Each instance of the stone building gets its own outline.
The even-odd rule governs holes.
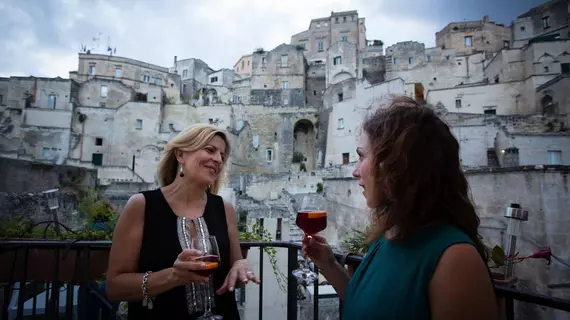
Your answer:
[[[519,48],[523,46],[533,39],[536,38],[565,39],[570,37],[569,21],[570,15],[570,0],[552,0],[533,8],[519,16],[513,21],[512,32],[513,48]]]
[[[307,62],[302,51],[294,45],[282,44],[272,50],[268,51],[259,50],[253,53],[252,60],[251,93],[251,104],[261,105],[275,107],[286,106],[305,107],[305,78],[307,66]]]
[[[458,55],[471,54],[477,52],[486,52],[491,53],[500,51],[503,48],[509,48],[511,39],[511,31],[510,27],[490,21],[488,16],[484,16],[482,20],[478,21],[472,21],[454,22],[450,23],[440,31],[436,33],[436,46],[445,49],[455,49]]]
[[[99,80],[104,80],[110,82],[115,81],[135,90],[135,97],[137,101],[146,102],[146,101],[161,102],[163,98],[175,103],[180,102],[180,92],[181,80],[179,75],[169,72],[169,69],[133,59],[108,55],[79,53],[78,71],[70,73],[70,78],[80,83],[84,83],[94,79]],[[89,90],[83,93],[88,95],[82,97],[90,100],[90,105],[95,99],[102,106],[109,102],[113,103],[113,97],[109,97],[107,92],[109,84],[101,83],[98,90]]]
[[[249,55],[244,55],[239,58],[238,60],[234,65],[234,70],[235,74],[240,76],[243,77],[247,77],[251,76],[252,72],[252,54],[247,54]]]
[[[309,29],[296,34],[291,37],[291,44],[298,46],[303,50],[305,56],[310,63],[320,61],[324,62],[328,59],[326,51],[334,44],[341,41],[351,43],[364,52],[369,47],[372,56],[375,52],[381,54],[382,48],[381,42],[373,42],[367,45],[365,19],[358,16],[358,11],[354,11],[336,12],[331,12],[330,16],[311,20]]]
[[[503,49],[486,63],[483,71],[485,81],[477,83],[430,90],[426,99],[433,104],[441,103],[449,110],[455,112],[497,114],[507,115],[520,114],[568,114],[568,79],[570,75],[570,40],[537,40],[532,43],[521,48],[509,49]]]

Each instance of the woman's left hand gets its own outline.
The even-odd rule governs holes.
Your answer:
[[[241,281],[243,283],[253,282],[258,284],[261,282],[256,279],[253,273],[250,268],[248,263],[246,259],[242,259],[235,262],[233,266],[230,270],[221,288],[216,291],[217,294],[223,294],[229,291],[233,293],[237,281]]]

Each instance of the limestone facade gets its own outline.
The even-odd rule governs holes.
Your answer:
[[[562,39],[570,37],[569,23],[570,11],[570,0],[552,0],[533,8],[517,17],[513,22],[512,30],[513,36],[512,48],[520,48],[527,44],[534,39],[539,38]]]
[[[454,22],[450,23],[440,31],[436,33],[436,46],[444,49],[449,48],[454,48],[458,55],[462,55],[471,54],[477,52],[496,52],[506,47],[507,49],[510,45],[512,32],[510,27],[490,21],[488,16],[484,16],[482,20],[478,21],[472,21]]]

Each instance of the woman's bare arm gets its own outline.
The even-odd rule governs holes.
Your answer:
[[[107,282],[106,289],[108,299],[112,301],[138,301],[142,300],[142,291],[141,287],[143,275],[142,273],[136,273],[141,245],[144,223],[145,201],[144,195],[140,194],[135,194],[128,201],[119,219],[114,231],[113,241],[110,253],[107,275]],[[148,278],[147,287],[148,295],[153,296],[169,290],[173,288],[177,285],[172,276],[171,267],[160,271],[151,273]]]
[[[487,268],[476,249],[471,244],[457,244],[451,246],[444,252],[437,266],[431,281],[429,291],[429,297],[432,316],[433,320],[450,320],[454,319],[471,320],[487,319],[492,320],[498,319],[498,309],[492,283]]]

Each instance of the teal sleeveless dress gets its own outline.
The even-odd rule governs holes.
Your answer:
[[[431,279],[441,255],[449,246],[460,243],[475,244],[467,235],[458,228],[448,225],[439,225],[426,228],[400,241],[386,241],[383,236],[370,245],[369,250],[349,282],[345,296],[342,316],[342,320],[357,319],[379,319],[383,320],[402,319],[412,319],[416,320],[431,319],[428,291]]]

